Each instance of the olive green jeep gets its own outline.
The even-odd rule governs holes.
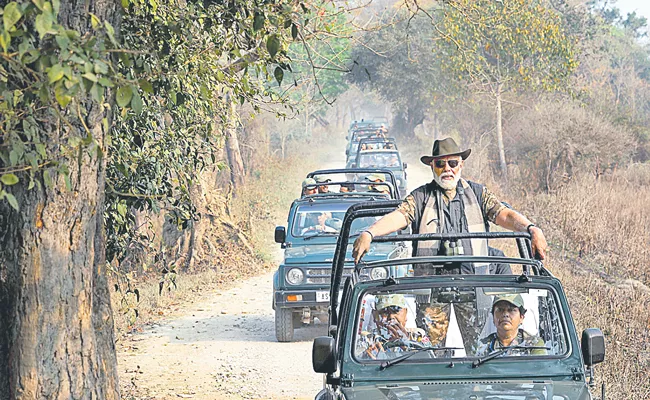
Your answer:
[[[318,399],[592,399],[590,388],[594,385],[593,366],[605,359],[605,341],[600,329],[586,329],[579,338],[561,282],[531,256],[530,235],[523,233],[412,234],[375,237],[373,243],[433,240],[442,241],[509,239],[517,242],[519,257],[462,255],[400,258],[388,260],[360,262],[341,286],[343,263],[349,242],[346,238],[355,219],[383,215],[393,210],[399,201],[385,201],[357,204],[349,208],[344,219],[334,259],[330,298],[328,336],[315,338],[312,355],[314,371],[325,374],[324,389],[316,395]],[[405,267],[411,269],[423,265],[427,275],[362,279],[364,269]],[[460,274],[460,266],[467,263],[479,266],[508,263],[507,274]],[[490,272],[493,268],[476,268],[475,271]]]

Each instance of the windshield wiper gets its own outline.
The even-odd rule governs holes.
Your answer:
[[[304,240],[309,240],[317,237],[330,236],[335,236],[339,234],[339,232],[319,232],[319,233],[305,237],[304,236]]]
[[[532,350],[541,349],[550,350],[550,347],[536,346],[529,346],[515,345],[513,346],[503,347],[484,357],[474,361],[472,364],[472,367],[475,368],[485,363],[486,362],[498,357],[502,355],[508,351],[512,349],[525,349]]]
[[[460,350],[463,348],[453,347],[421,347],[423,348],[416,349],[401,356],[391,360],[384,362],[380,365],[379,370],[382,371],[392,366],[400,363],[406,360],[416,354],[426,351],[436,351],[445,350],[443,351],[452,350]]]

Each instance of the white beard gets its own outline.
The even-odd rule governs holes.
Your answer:
[[[461,177],[461,170],[460,170],[454,175],[450,173],[444,173],[444,172],[439,176],[434,172],[436,171],[433,172],[434,180],[442,189],[446,190],[450,190],[455,189]],[[446,174],[449,175],[453,175],[454,177],[453,181],[444,181],[442,180],[442,176]]]

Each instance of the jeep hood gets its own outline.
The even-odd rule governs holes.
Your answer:
[[[342,390],[347,400],[374,400],[387,399],[396,400],[405,399],[412,400],[465,399],[480,400],[497,399],[520,400],[590,400],[591,398],[584,382],[563,381],[559,382],[545,381],[492,381],[448,382],[404,383],[392,385],[365,385],[356,382],[352,388],[343,388]]]
[[[310,244],[295,246],[285,249],[285,264],[298,264],[321,263],[326,263],[331,265],[334,257],[334,253],[336,249],[336,244],[326,244],[310,243]],[[382,260],[387,258],[391,251],[395,249],[395,244],[388,243],[386,244],[373,244],[369,252],[363,259],[369,261]],[[346,255],[346,261],[352,261],[352,243],[349,243]]]

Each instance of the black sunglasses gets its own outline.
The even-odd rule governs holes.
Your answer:
[[[438,168],[444,168],[447,163],[451,168],[455,168],[459,165],[460,161],[458,160],[452,160],[436,159],[438,160],[434,160],[435,167]]]

